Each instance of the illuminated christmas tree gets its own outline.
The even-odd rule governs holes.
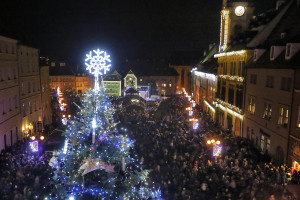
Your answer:
[[[93,71],[96,79],[94,90],[87,90],[83,97],[80,111],[74,120],[70,120],[64,135],[66,138],[64,147],[56,156],[51,159],[49,164],[54,168],[54,175],[52,178],[52,184],[53,188],[49,199],[68,199],[72,200],[85,199],[160,199],[160,191],[155,189],[148,184],[148,171],[142,169],[141,165],[133,151],[133,142],[125,135],[118,133],[115,127],[116,124],[113,119],[114,108],[105,95],[103,85],[97,87],[98,81],[98,72]],[[97,58],[92,64],[105,64],[105,61]],[[101,56],[99,53],[95,56]]]

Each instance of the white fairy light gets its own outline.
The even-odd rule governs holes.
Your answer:
[[[90,51],[89,54],[86,54],[85,65],[87,66],[86,70],[89,70],[89,73],[93,74],[97,81],[99,76],[100,75],[106,74],[107,70],[108,72],[111,65],[112,64],[108,64],[111,62],[110,57],[110,55],[109,55],[104,51],[98,49],[96,50]]]

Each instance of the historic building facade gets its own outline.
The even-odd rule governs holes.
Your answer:
[[[21,110],[22,128],[23,134],[31,133],[35,133],[42,130],[43,124],[42,126],[43,117],[42,113],[41,90],[39,64],[39,53],[38,49],[22,45],[18,45],[18,57],[19,73],[20,95],[20,104]]]
[[[50,94],[49,75],[49,66],[41,66],[40,69],[41,90],[42,107],[43,119],[43,125],[50,125],[52,122],[52,118],[51,101]]]
[[[133,70],[129,70],[129,71],[125,77],[124,78],[124,90],[126,90],[128,88],[132,88],[136,90],[137,88],[137,78],[132,71]]]
[[[77,73],[75,77],[75,84],[76,92],[81,93],[85,93],[85,89],[90,89],[94,88],[94,78],[90,78],[92,77],[85,73]]]
[[[17,41],[6,37],[0,36],[0,151],[14,144],[17,140],[22,138],[21,129],[20,107],[19,96],[19,83],[18,68],[17,45]]]
[[[116,97],[121,96],[121,91],[122,81],[121,76],[116,70],[111,74],[107,74],[103,79],[103,83],[105,87],[105,93],[110,96],[114,96]]]

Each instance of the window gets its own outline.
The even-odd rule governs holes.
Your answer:
[[[140,82],[142,82],[143,81],[141,77]]]
[[[267,138],[266,145],[266,149],[269,154],[270,151],[270,141],[271,143],[270,138]]]
[[[27,90],[28,88],[28,93],[32,92],[31,91],[31,84],[32,83],[28,82],[28,86]]]
[[[267,151],[269,154],[270,150],[270,142],[271,144],[270,138],[269,136],[262,134],[261,137],[261,141],[260,146],[261,144],[261,150],[263,151]]]
[[[227,75],[227,63],[225,61],[224,66],[224,75]]]
[[[288,44],[286,50],[286,57],[290,57],[291,53],[291,44]]]
[[[281,107],[279,111],[279,115],[278,122],[279,125],[283,125],[286,129],[288,124],[289,118],[289,110],[282,107]]]
[[[271,116],[272,112],[271,104],[267,103],[264,104],[264,109],[263,118],[270,120],[271,120]]]
[[[18,99],[16,94],[14,98],[15,104],[15,108],[18,108]]]
[[[297,127],[300,128],[300,106],[298,106],[298,114]]]
[[[260,142],[261,146],[261,150],[264,151],[265,149],[265,136],[263,135],[261,135],[261,141]]]
[[[234,61],[232,62],[231,63],[231,71],[230,75],[234,76],[236,72],[236,62]]]
[[[231,85],[229,85],[228,98],[228,103],[232,105],[234,105],[234,85],[229,84]]]
[[[290,91],[291,85],[291,78],[286,77],[282,77],[281,84],[281,90],[288,91]]]
[[[271,88],[275,87],[274,86],[274,77],[272,76],[266,76],[266,87]]]
[[[245,69],[244,71],[245,63],[245,61],[240,61],[239,64],[239,73],[238,71],[239,76],[244,77],[245,74],[244,73]]]
[[[275,47],[273,46],[271,47],[270,58],[273,59],[274,59],[274,53]]]
[[[31,102],[29,102],[29,106],[30,114],[32,114],[32,106]]]
[[[27,116],[26,115],[26,111],[25,104],[23,102],[22,107],[23,117]]]
[[[254,144],[255,134],[254,135],[254,131],[255,130],[251,129],[251,140],[252,144]],[[257,146],[257,143],[256,144]]]
[[[239,108],[242,108],[243,104],[243,85],[236,85],[236,97],[235,106]]]
[[[250,77],[250,84],[256,84],[257,78],[257,74],[251,74]]]
[[[255,112],[255,99],[253,98],[249,98],[249,102],[248,111],[252,114],[256,113]]]
[[[247,127],[247,139],[251,140],[250,139],[250,129],[251,128]]]

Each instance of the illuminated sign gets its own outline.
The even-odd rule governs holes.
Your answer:
[[[29,145],[32,151],[33,152],[37,152],[38,150],[38,141],[33,141],[29,142]]]
[[[193,129],[195,130],[199,128],[199,122],[193,122]]]
[[[213,156],[219,156],[220,155],[222,150],[222,146],[214,145],[213,148]]]

